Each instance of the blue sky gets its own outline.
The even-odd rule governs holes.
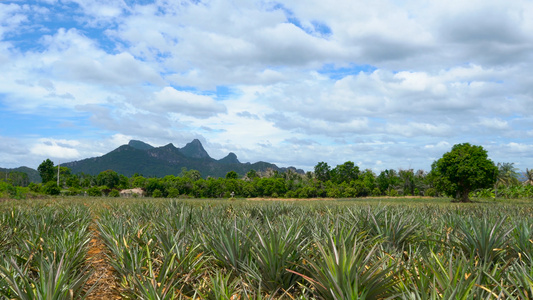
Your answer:
[[[211,156],[218,159],[233,151],[242,162],[268,161],[283,166],[294,166],[308,170],[322,160],[333,166],[349,161],[378,172],[386,168],[430,170],[431,163],[457,143],[469,142],[484,147],[495,162],[513,162],[518,169],[533,168],[533,76],[533,3],[527,0],[495,1],[491,0],[373,1],[346,0],[330,1],[180,1],[64,0],[0,1],[0,167],[37,166],[47,157],[58,163],[102,155],[135,138],[157,146],[171,143],[180,147],[198,137]]]

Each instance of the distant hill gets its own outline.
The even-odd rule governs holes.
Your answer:
[[[7,172],[8,176],[10,172],[17,172],[26,173],[30,182],[39,183],[42,181],[42,180],[37,170],[32,169],[28,167],[21,167],[10,169],[4,168],[0,168],[0,171],[4,176]]]
[[[110,169],[120,174],[130,177],[136,173],[141,174],[146,177],[163,177],[167,175],[179,175],[183,168],[198,170],[204,178],[209,177],[223,177],[230,171],[234,171],[243,176],[252,169],[259,171],[270,169],[277,170],[283,172],[288,168],[280,168],[273,164],[265,162],[247,163],[241,163],[234,153],[230,153],[225,157],[219,160],[212,159],[204,148],[199,140],[196,139],[181,148],[177,148],[172,143],[161,147],[154,147],[141,141],[132,140],[127,145],[123,145],[112,151],[102,156],[61,164],[71,169],[73,173],[83,173],[96,175],[103,171]],[[303,170],[295,170],[298,172],[303,173]]]

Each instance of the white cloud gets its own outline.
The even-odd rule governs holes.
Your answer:
[[[399,135],[408,137],[421,136],[428,136],[437,137],[448,136],[452,134],[452,130],[450,126],[446,124],[435,124],[425,123],[411,122],[407,124],[390,124],[386,127],[386,131],[394,135]]]
[[[507,130],[511,129],[511,128],[508,122],[499,118],[491,118],[481,117],[479,123],[479,125],[491,130]]]
[[[80,142],[75,140],[58,140],[46,138],[43,138],[33,145],[30,150],[31,154],[40,156],[41,157],[48,157],[58,159],[70,159],[79,158],[80,154],[76,148],[76,147],[80,145]]]
[[[0,39],[16,30],[19,25],[27,21],[27,17],[24,13],[24,9],[20,6],[12,3],[6,4],[0,3]]]
[[[177,90],[171,87],[166,87],[161,90],[154,93],[154,100],[148,103],[145,109],[160,112],[164,112],[188,115],[194,116],[200,118],[204,118],[221,113],[226,112],[226,107],[220,103],[208,96],[198,95],[193,93]]]
[[[429,1],[423,5],[415,1],[302,1],[285,0],[280,2],[215,0],[195,3],[171,1],[135,2],[91,0],[70,2],[0,3],[0,112],[29,115],[50,120],[50,124],[59,124],[56,119],[69,119],[81,132],[74,137],[58,128],[50,129],[50,136],[39,136],[32,131],[23,135],[48,139],[34,144],[8,135],[12,142],[43,153],[73,157],[77,154],[82,157],[104,153],[131,138],[163,144],[184,144],[194,138],[205,140],[213,154],[222,157],[230,150],[251,161],[270,158],[281,163],[310,166],[319,161],[343,162],[349,160],[368,165],[392,168],[406,163],[428,168],[430,162],[457,141],[487,145],[496,157],[505,157],[505,150],[516,154],[513,158],[525,165],[533,161],[523,150],[533,143],[529,116],[533,114],[533,82],[529,74],[533,64],[533,19],[524,17],[533,14],[533,4],[526,0]],[[80,140],[88,138],[80,145],[60,145],[59,140]],[[9,153],[10,161],[26,155]],[[418,162],[409,159],[417,151]]]
[[[506,145],[505,145],[508,150],[509,151],[513,153],[521,153],[531,157],[532,156],[533,156],[532,152],[533,150],[533,145],[531,144],[527,144],[512,142],[511,142]]]

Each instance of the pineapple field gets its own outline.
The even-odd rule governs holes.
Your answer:
[[[7,201],[0,203],[0,299],[529,299],[533,297],[533,203],[526,201],[471,203],[467,204],[449,203],[449,199],[348,199],[325,201],[287,201],[209,200],[82,198],[70,197],[29,201]]]

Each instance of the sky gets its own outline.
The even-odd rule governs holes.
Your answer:
[[[35,168],[48,157],[56,164],[104,155],[134,138],[158,147],[171,143],[178,147],[198,138],[212,158],[219,159],[233,151],[241,162],[269,161],[281,167],[294,166],[310,172],[318,162],[326,162],[332,167],[350,160],[363,169],[421,169],[429,171],[432,163],[457,144],[466,142],[483,147],[494,162],[509,162],[522,171],[533,166],[533,0],[405,0],[334,0],[276,1],[258,0],[46,0],[18,1],[0,0],[0,167],[9,168],[24,166]]]

